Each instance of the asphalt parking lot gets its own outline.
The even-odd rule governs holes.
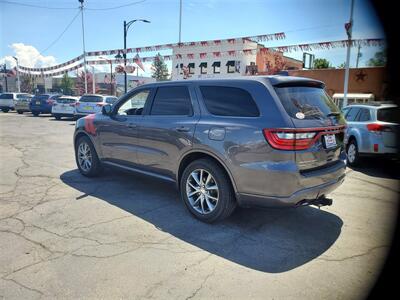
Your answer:
[[[323,299],[358,299],[366,296],[380,271],[389,247],[398,204],[398,178],[379,163],[372,162],[366,167],[355,170],[349,169],[345,183],[330,196],[334,199],[333,206],[319,210],[313,207],[262,210],[238,209],[232,217],[222,223],[207,225],[195,220],[184,208],[174,187],[167,183],[126,173],[108,170],[98,179],[83,178],[76,169],[72,141],[75,121],[69,120],[56,121],[47,116],[33,117],[29,114],[0,113],[0,242],[0,298],[10,299],[69,298],[137,299],[142,298],[174,299],[217,298],[242,299],[248,298]]]

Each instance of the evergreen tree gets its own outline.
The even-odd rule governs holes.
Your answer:
[[[169,75],[167,66],[163,58],[160,53],[158,53],[155,58],[152,64],[152,69],[153,73],[151,77],[156,78],[157,81],[164,81],[169,80]]]
[[[65,73],[62,78],[60,86],[61,89],[62,87],[63,93],[63,94],[68,95],[70,95],[72,93],[73,81],[68,75],[68,73]]]

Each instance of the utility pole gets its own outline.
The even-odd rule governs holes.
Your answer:
[[[343,107],[347,106],[348,101],[347,100],[348,87],[350,62],[350,55],[352,43],[352,34],[353,20],[354,0],[351,0],[350,17],[349,24],[348,22],[345,26],[347,32],[348,38],[347,49],[346,66],[345,73],[344,88],[344,92]]]
[[[179,43],[181,43],[181,32],[182,16],[182,0],[180,0],[180,7],[179,22]]]
[[[358,47],[357,58],[356,63],[356,67],[357,69],[359,64],[359,60],[362,56],[362,53],[360,52],[361,46],[359,43]]]
[[[84,18],[83,11],[84,5],[83,7],[84,0],[77,0],[81,3],[80,6],[81,14],[82,32],[83,49],[84,67],[84,71],[85,75],[84,79],[85,85],[85,93],[87,93],[87,67],[86,58],[85,43],[84,26]]]
[[[12,57],[16,60],[17,68],[16,66],[17,84],[18,91],[19,93],[21,92],[20,88],[20,84],[19,69],[19,65],[18,58],[14,56]]]

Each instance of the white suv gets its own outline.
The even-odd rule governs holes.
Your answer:
[[[102,105],[103,106],[107,104],[111,104],[111,105],[118,100],[118,98],[114,96],[108,95],[90,94],[86,94],[82,96],[81,96],[75,107],[75,117],[82,117],[90,114],[97,113],[101,113],[102,109]]]
[[[26,93],[2,93],[0,96],[0,110],[1,110],[6,113],[10,110],[14,110],[15,108],[15,104],[18,98],[25,98],[30,95]]]

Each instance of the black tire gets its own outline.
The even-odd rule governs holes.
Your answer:
[[[18,115],[19,114],[23,114],[23,111],[17,110]]]
[[[59,115],[54,115],[54,117],[56,120],[60,120],[61,118],[61,116]]]
[[[95,149],[90,139],[86,136],[82,136],[80,137],[79,137],[75,144],[75,155],[76,163],[81,174],[88,177],[93,177],[97,176],[101,173],[102,169],[102,166]],[[80,165],[78,157],[78,152],[79,146],[84,143],[85,143],[89,146],[91,155],[91,164],[90,169],[86,170]]]
[[[357,142],[353,137],[349,142],[346,148],[347,160],[347,164],[350,166],[354,167],[360,164],[360,157],[359,155]],[[349,154],[349,149],[350,151],[350,157]]]
[[[182,200],[189,211],[191,213],[198,219],[207,223],[211,223],[222,220],[230,216],[233,212],[237,205],[230,179],[223,168],[213,161],[209,159],[199,159],[189,164],[184,170],[180,180],[180,195]],[[208,172],[215,180],[215,182],[218,187],[218,201],[214,209],[210,212],[206,214],[203,214],[197,211],[190,203],[186,190],[186,184],[189,177],[193,171],[198,169],[202,169]]]
[[[2,110],[4,113],[8,113],[9,111],[9,109],[2,109]]]
[[[40,112],[34,111],[32,111],[33,116],[37,117],[38,115],[39,117]]]

